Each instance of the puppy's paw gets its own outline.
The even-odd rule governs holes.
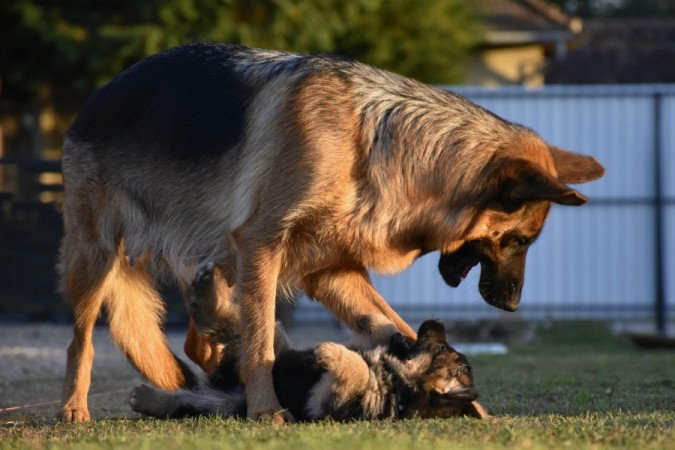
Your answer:
[[[212,282],[214,273],[214,263],[210,260],[199,265],[192,283],[192,288],[198,291],[206,289]]]
[[[149,416],[161,418],[170,417],[174,411],[176,405],[172,398],[171,393],[154,387],[142,384],[132,389],[129,395],[129,404],[134,411]]]

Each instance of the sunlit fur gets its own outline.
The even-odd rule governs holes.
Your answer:
[[[586,168],[574,181],[586,181],[603,174],[593,159],[549,148],[533,131],[501,119],[458,95],[347,59],[326,55],[301,55],[218,44],[193,44],[164,52],[138,63],[92,95],[69,130],[63,148],[65,234],[60,257],[61,288],[76,316],[73,342],[69,350],[62,418],[74,422],[89,418],[86,401],[93,355],[91,330],[102,305],[112,312],[111,336],[145,377],[159,386],[170,388],[187,385],[186,375],[168,349],[159,329],[163,306],[155,284],[162,277],[186,289],[198,264],[214,260],[224,281],[241,303],[242,339],[242,376],[246,385],[250,418],[281,417],[272,384],[275,296],[280,291],[303,290],[354,329],[357,316],[383,314],[404,334],[414,339],[415,333],[371,286],[367,270],[391,273],[406,269],[420,254],[435,250],[450,252],[462,245],[468,236],[489,238],[491,229],[475,228],[500,192],[501,184],[515,182],[509,174],[518,173],[516,192],[536,193],[531,200],[546,203],[551,200],[580,205],[584,199],[557,180],[565,181],[556,161],[568,159],[561,167],[569,171],[583,161]],[[528,180],[542,178],[559,189],[545,195]],[[529,174],[509,170],[510,161],[528,161]],[[489,227],[501,227],[500,221],[491,221]]]
[[[282,405],[298,420],[311,421],[330,418],[339,421],[412,418],[443,418],[465,416],[483,418],[488,415],[476,400],[477,396],[470,367],[467,360],[446,343],[442,323],[429,321],[422,324],[419,341],[413,346],[400,349],[397,339],[404,340],[401,335],[391,337],[391,343],[369,349],[355,350],[336,343],[323,343],[314,349],[301,351],[283,348],[278,352],[274,368],[275,388]],[[211,415],[244,417],[246,413],[246,397],[236,376],[235,360],[226,357],[204,385],[190,390],[168,391],[142,384],[131,391],[129,400],[133,409],[139,413],[160,418],[175,418],[200,415]],[[422,331],[430,325],[443,331],[435,335]]]

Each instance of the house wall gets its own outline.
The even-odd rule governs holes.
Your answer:
[[[467,66],[465,83],[471,85],[484,86],[515,85],[540,86],[544,84],[544,77],[542,71],[546,60],[543,45],[523,45],[522,46],[510,47],[486,48],[478,51],[470,57]]]

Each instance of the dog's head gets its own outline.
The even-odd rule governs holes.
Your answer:
[[[474,387],[472,371],[467,359],[448,344],[445,335],[445,328],[442,322],[434,320],[427,320],[419,328],[417,341],[411,346],[400,333],[393,334],[388,351],[402,361],[397,371],[410,389],[410,395],[406,403],[406,416],[429,417],[453,417],[466,415],[480,418],[484,418],[487,414],[477,401],[478,393]]]
[[[538,152],[536,159],[528,159],[528,152],[520,152],[519,157],[496,155],[477,179],[479,197],[476,202],[480,205],[464,239],[454,242],[441,252],[439,271],[447,284],[455,288],[476,264],[481,264],[479,291],[484,300],[492,305],[512,312],[518,307],[523,286],[526,255],[529,248],[541,231],[552,202],[567,205],[581,205],[588,199],[567,185],[567,183],[584,183],[601,177],[605,170],[594,158],[553,147]]]

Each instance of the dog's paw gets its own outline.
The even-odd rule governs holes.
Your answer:
[[[282,425],[295,422],[293,415],[287,410],[267,410],[251,414],[249,417],[257,421],[264,422],[270,422],[275,425]]]
[[[211,283],[213,279],[214,267],[214,263],[210,260],[199,265],[192,283],[193,288],[197,290],[206,288]]]
[[[382,314],[371,314],[367,315],[363,315],[357,318],[353,335],[350,347],[364,350],[373,348],[379,345],[386,345],[393,334],[398,333],[398,330],[394,324]]]
[[[142,384],[132,389],[129,395],[129,404],[134,411],[149,416],[162,418],[170,416],[175,406],[170,397],[170,393],[154,387]]]
[[[267,395],[269,396],[254,396],[251,400],[247,399],[247,418],[257,421],[272,423],[276,425],[281,425],[287,423],[293,423],[295,420],[291,413],[282,407],[276,396]]]
[[[58,420],[70,423],[79,423],[86,422],[90,420],[90,416],[87,406],[81,406],[77,407],[63,406],[57,415],[57,420]]]

